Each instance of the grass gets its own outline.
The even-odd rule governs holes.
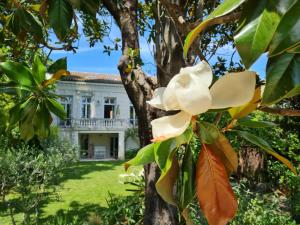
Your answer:
[[[115,161],[109,162],[82,162],[65,170],[63,178],[61,181],[61,187],[59,193],[59,197],[58,201],[53,199],[50,201],[44,203],[42,209],[42,217],[47,219],[53,216],[63,210],[82,216],[87,216],[87,212],[101,212],[105,206],[107,208],[106,199],[108,196],[108,192],[118,195],[128,195],[131,193],[126,191],[126,185],[119,182],[119,174],[125,173],[124,168],[122,165],[123,162]],[[4,212],[0,207],[0,225],[11,225],[10,219],[6,212]],[[21,213],[16,214],[16,219],[20,221],[22,217]]]

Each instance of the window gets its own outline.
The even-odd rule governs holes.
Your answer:
[[[71,124],[72,110],[72,96],[65,96],[63,97],[62,97],[60,101],[63,107],[65,112],[66,112],[66,120],[60,120],[60,125],[69,125]]]
[[[137,117],[135,112],[134,107],[132,104],[130,107],[130,123],[134,126],[138,125],[137,124]]]
[[[89,97],[83,96],[81,99],[81,118],[90,118],[91,114],[91,97]]]
[[[104,101],[104,118],[109,119],[114,119],[116,115],[116,98],[105,98]]]

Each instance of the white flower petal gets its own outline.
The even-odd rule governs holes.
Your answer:
[[[166,88],[163,95],[163,104],[166,110],[180,110],[180,107],[177,100],[176,95],[176,91],[178,84],[178,79],[180,79],[181,74],[177,74],[171,79]]]
[[[231,107],[237,107],[245,104],[249,102],[253,97],[255,89],[256,77],[256,73],[249,71],[243,71],[245,72],[234,73],[230,73],[223,76],[218,80],[214,83],[210,90],[212,98],[212,109],[215,109]]]
[[[176,93],[178,104],[180,105],[180,109],[192,115],[198,115],[198,114],[206,112],[211,106],[212,102],[210,92],[208,86],[207,86],[202,83],[202,79],[196,78],[192,75],[182,75],[178,81],[177,89]]]
[[[212,71],[209,65],[206,61],[202,61],[196,65],[191,67],[187,67],[183,68],[180,70],[180,74],[188,74],[194,76],[198,78],[201,84],[208,87],[211,85],[213,77]]]
[[[161,109],[166,110],[164,106],[162,101],[163,95],[165,91],[166,88],[165,87],[161,87],[156,89],[155,89],[153,94],[153,98],[149,101],[147,101],[147,103],[156,108],[157,108]]]
[[[166,116],[156,119],[151,122],[154,141],[157,140],[163,140],[178,136],[182,134],[187,128],[189,126],[192,115],[189,114],[185,112],[182,111],[172,116]]]
[[[204,61],[203,61],[198,64],[194,66],[190,67],[186,67],[181,69],[179,74],[175,75],[170,81],[166,88],[163,98],[163,104],[167,110],[178,110],[182,109],[194,115],[207,111],[209,105],[210,107],[210,100],[208,89],[211,83],[213,78],[212,71],[209,65]],[[192,97],[189,95],[196,90],[196,85],[200,84],[202,86],[197,88],[197,92],[196,96]],[[191,101],[186,104],[181,104],[185,101],[191,97]],[[198,101],[195,107],[190,107],[191,104],[194,104],[198,97]],[[177,94],[178,90],[183,88],[186,89],[182,91],[181,94]],[[192,91],[186,90],[190,87]],[[202,101],[201,105],[199,103]],[[179,95],[179,99],[177,98]]]

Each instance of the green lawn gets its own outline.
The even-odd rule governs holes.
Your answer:
[[[59,192],[59,200],[57,201],[53,200],[45,203],[42,209],[42,217],[47,218],[53,216],[60,210],[67,210],[71,213],[79,215],[81,214],[86,215],[87,212],[101,212],[102,207],[107,207],[106,200],[108,196],[108,192],[118,195],[129,195],[130,193],[125,191],[126,185],[119,182],[119,174],[125,173],[123,165],[122,167],[123,162],[81,162],[65,171],[63,179],[61,183],[61,188]],[[10,220],[6,213],[0,207],[0,225],[11,225]],[[19,220],[22,216],[20,213],[15,216]],[[138,168],[132,169],[137,170]]]

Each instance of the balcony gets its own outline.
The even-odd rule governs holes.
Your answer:
[[[136,121],[132,121],[124,119],[98,119],[94,118],[88,119],[82,118],[80,119],[68,119],[63,121],[59,121],[59,126],[62,128],[66,128],[85,129],[106,130],[110,130],[125,129],[135,127],[136,123]]]

